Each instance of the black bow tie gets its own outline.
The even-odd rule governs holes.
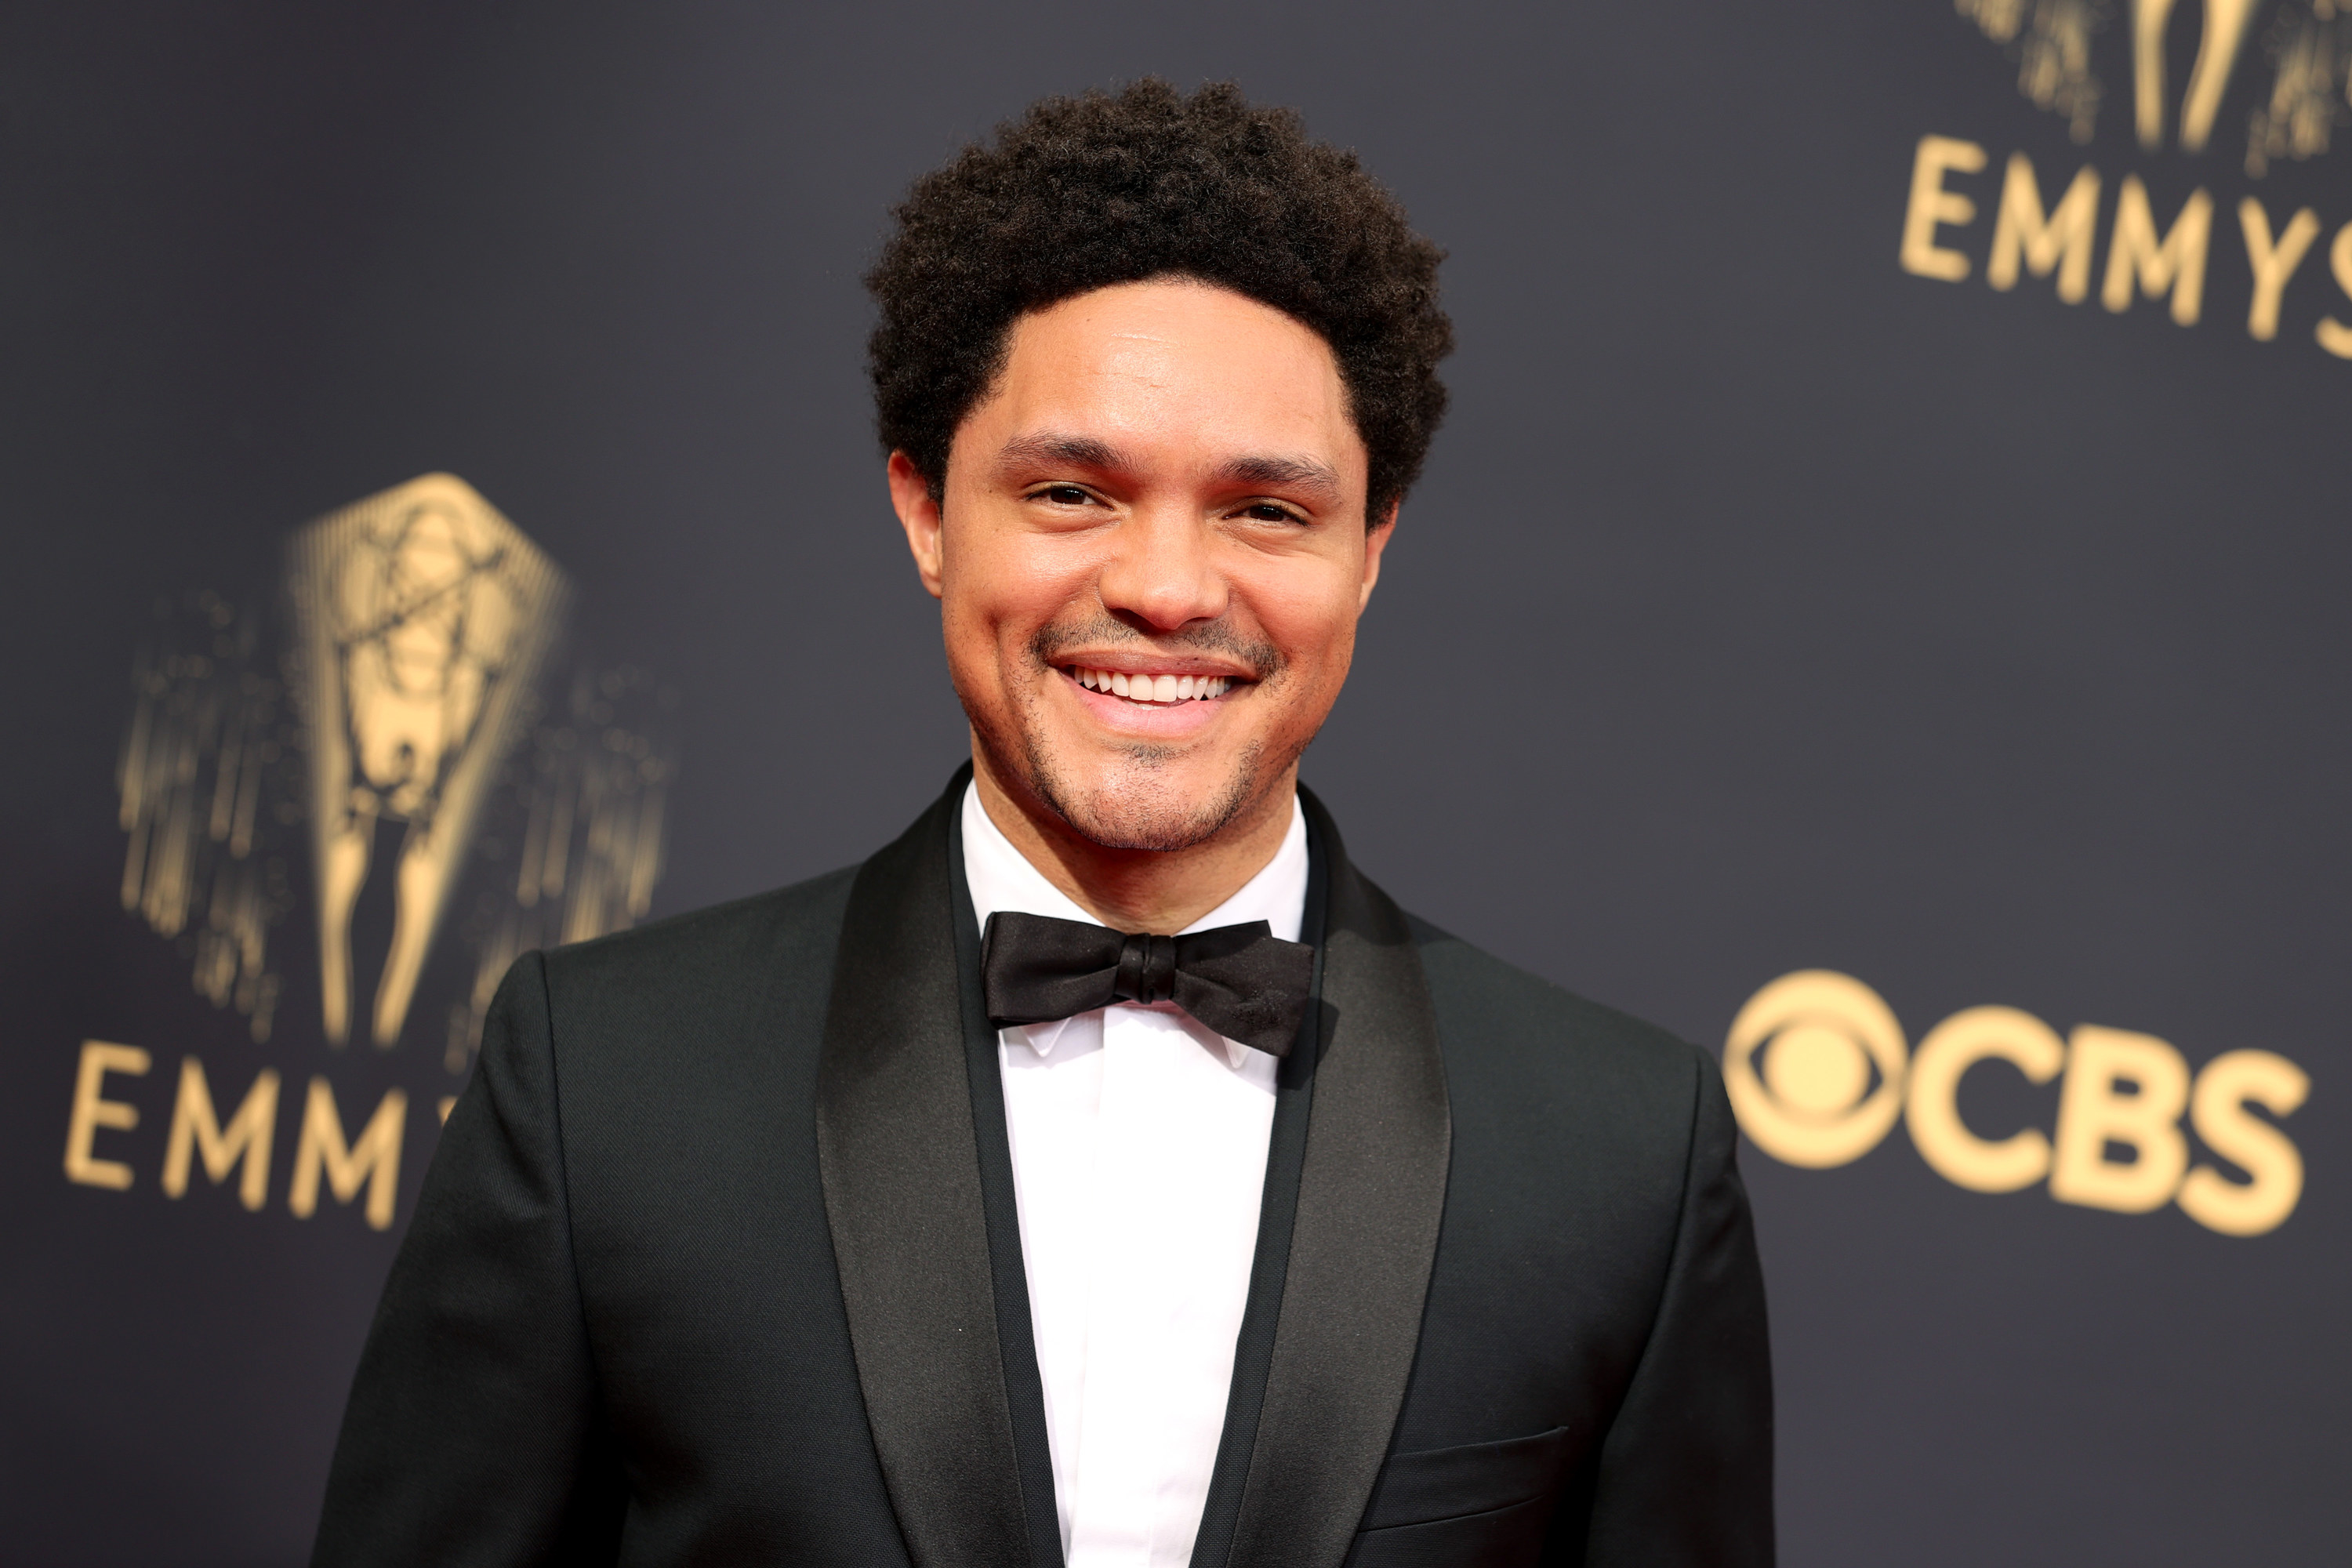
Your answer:
[[[1063,1019],[1119,1002],[1172,1001],[1219,1035],[1280,1058],[1290,1051],[1312,988],[1313,947],[1273,938],[1268,921],[1259,921],[1173,937],[1120,932],[1102,926],[1021,912],[1002,911],[990,915],[982,935],[983,985],[991,1023],[1000,1027]]]

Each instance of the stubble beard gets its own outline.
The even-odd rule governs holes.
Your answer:
[[[1121,746],[1110,777],[1098,784],[1084,784],[1055,757],[1039,683],[1059,678],[1054,655],[1072,646],[1146,640],[1122,624],[1106,617],[1079,624],[1048,626],[1031,639],[1027,677],[1013,697],[1013,734],[1003,733],[966,703],[975,733],[998,775],[1014,777],[1074,832],[1104,849],[1170,852],[1191,848],[1214,838],[1257,803],[1271,782],[1283,777],[1302,754],[1314,731],[1276,748],[1258,738],[1243,747],[1221,786],[1206,799],[1188,795],[1166,775],[1192,748],[1140,742]],[[1286,662],[1270,643],[1241,637],[1227,627],[1213,626],[1198,633],[1150,640],[1158,650],[1176,647],[1229,654],[1251,665],[1261,700],[1274,698],[1286,676]]]

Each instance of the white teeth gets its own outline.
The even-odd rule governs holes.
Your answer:
[[[1115,694],[1139,702],[1164,703],[1197,700],[1209,700],[1224,696],[1233,688],[1233,678],[1206,676],[1136,675],[1092,668],[1075,668],[1069,673],[1085,689]]]

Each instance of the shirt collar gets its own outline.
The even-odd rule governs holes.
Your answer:
[[[961,826],[965,876],[977,921],[984,931],[990,914],[1005,910],[1102,924],[1055,887],[1015,847],[988,816],[974,784],[969,784],[961,805]],[[1274,858],[1227,900],[1186,928],[1187,932],[1263,920],[1277,939],[1297,942],[1303,922],[1309,864],[1304,811],[1294,793],[1289,827]],[[1068,1019],[1026,1026],[1028,1043],[1041,1057],[1050,1054]],[[1228,1044],[1229,1058],[1247,1048]]]

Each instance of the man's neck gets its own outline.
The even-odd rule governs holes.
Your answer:
[[[1274,859],[1289,830],[1296,784],[1295,764],[1277,786],[1209,840],[1181,850],[1160,851],[1108,848],[1080,836],[1042,805],[1026,807],[1027,792],[1009,788],[994,774],[981,749],[974,747],[974,776],[980,802],[995,826],[1041,875],[1088,913],[1116,930],[1174,935],[1223,904]]]

